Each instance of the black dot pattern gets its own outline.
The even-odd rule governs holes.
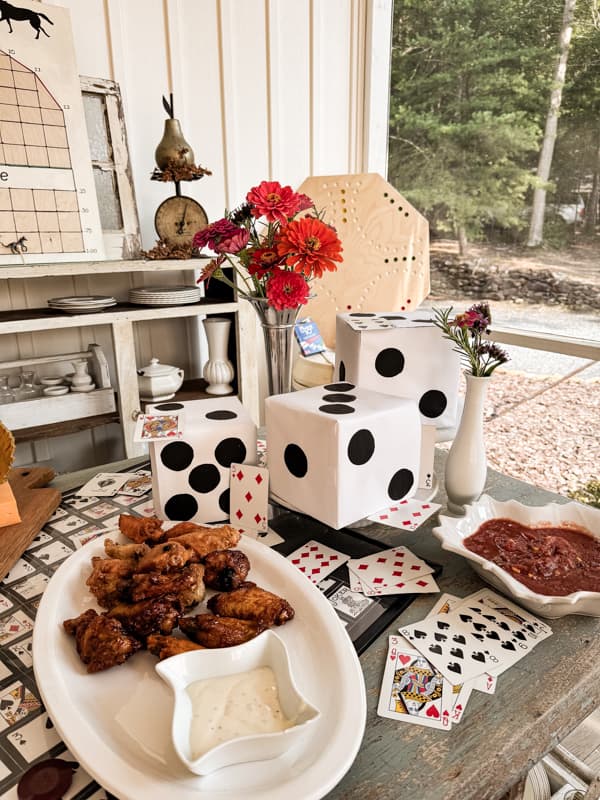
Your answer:
[[[339,365],[339,373],[338,378],[339,376],[340,381],[345,381],[346,375],[346,368],[344,363],[342,359]]]
[[[365,429],[362,429],[353,434],[348,445],[348,457],[351,463],[355,465],[364,465],[370,460],[374,453],[375,449],[375,440],[371,432]]]
[[[445,410],[447,406],[447,399],[444,393],[438,390],[429,390],[423,394],[419,402],[419,409],[422,414],[429,418],[435,418],[440,416]]]
[[[404,320],[407,318],[406,317],[399,315],[387,315],[382,317],[382,319],[389,320]]]
[[[207,419],[214,420],[228,420],[232,419],[237,418],[238,415],[234,412],[229,410],[218,410],[216,411],[209,412],[205,415]]]
[[[319,407],[319,411],[330,414],[334,415],[338,415],[354,413],[356,410],[349,405],[332,403],[332,404],[321,406]]]
[[[246,457],[247,450],[243,442],[238,437],[231,437],[220,442],[215,449],[215,457],[218,463],[224,467],[229,468],[232,463],[243,463]]]
[[[397,471],[393,476],[388,486],[388,496],[394,501],[398,501],[407,495],[414,483],[414,476],[411,470],[404,468]]]
[[[184,408],[183,404],[175,402],[176,403],[165,403],[155,406],[155,409],[163,411],[170,411],[182,409]]]
[[[350,383],[342,382],[326,385],[322,388],[328,392],[349,392],[355,389],[355,385]]]
[[[376,315],[375,313],[361,312],[353,312],[348,316],[362,318],[366,318],[375,317]]]
[[[323,401],[328,402],[352,402],[356,400],[356,396],[355,395],[340,393],[335,393],[331,394],[323,395]]]
[[[389,378],[394,377],[401,373],[404,368],[405,359],[401,351],[396,348],[386,348],[377,355],[375,363],[375,369],[381,376]]]
[[[192,463],[194,456],[193,448],[185,442],[178,441],[167,444],[160,452],[160,458],[164,466],[169,469],[175,471],[181,471],[187,468]]]
[[[218,485],[220,481],[220,473],[217,467],[213,464],[203,464],[194,468],[189,475],[189,484],[191,488],[200,493],[208,493],[214,490]]]
[[[298,478],[302,478],[308,473],[308,459],[302,448],[296,444],[293,443],[286,446],[284,453],[284,461],[287,468],[291,474]]]
[[[178,494],[173,496],[166,502],[164,510],[169,520],[178,521],[189,521],[198,511],[198,504],[195,498],[189,494]]]
[[[219,497],[218,504],[220,508],[224,513],[229,514],[230,510],[230,489],[226,489]]]

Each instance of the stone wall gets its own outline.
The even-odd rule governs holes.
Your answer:
[[[527,302],[548,305],[562,305],[578,310],[600,309],[600,280],[594,284],[576,280],[568,276],[545,269],[509,268],[494,264],[478,262],[473,263],[459,258],[441,257],[433,255],[431,259],[431,292],[433,296],[498,300],[509,300],[520,299]]]

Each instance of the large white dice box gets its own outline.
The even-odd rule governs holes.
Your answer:
[[[170,412],[183,414],[184,433],[182,439],[171,441],[156,441],[149,444],[152,472],[154,510],[159,519],[204,522],[220,522],[229,519],[229,483],[231,462],[256,464],[256,427],[238,399],[234,397],[221,398],[190,401],[182,403],[168,402],[147,406],[145,414],[165,414]]]
[[[337,315],[336,330],[336,380],[345,380],[375,391],[414,399],[418,404],[423,424],[434,425],[439,429],[455,428],[457,421],[457,401],[460,370],[460,355],[453,350],[453,346],[433,323],[433,312],[425,310],[411,312],[350,313]]]
[[[416,403],[411,399],[398,398],[355,387],[352,383],[340,382],[268,398],[265,402],[270,486],[273,498],[334,528],[338,529],[389,506],[391,502],[410,497],[417,490],[421,444],[421,422]]]

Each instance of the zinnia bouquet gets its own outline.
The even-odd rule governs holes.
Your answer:
[[[337,263],[342,261],[342,246],[334,228],[325,223],[310,198],[274,181],[264,181],[247,193],[245,203],[219,220],[195,234],[193,245],[199,249],[208,247],[216,256],[204,270],[198,282],[209,281],[212,276],[237,289],[240,295],[247,298],[266,298],[269,305],[279,311],[298,307],[308,302],[310,282],[315,278],[320,278],[324,272],[337,270]],[[227,261],[238,275],[237,285],[222,270]]]
[[[445,338],[454,343],[454,350],[459,353],[470,374],[477,377],[489,377],[497,367],[509,360],[508,354],[494,343],[482,340],[483,334],[490,334],[491,316],[490,306],[486,303],[479,303],[472,306],[463,313],[451,317],[452,307],[445,309],[433,309],[435,317],[434,322],[442,331]]]

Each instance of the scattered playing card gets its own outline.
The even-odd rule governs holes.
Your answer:
[[[172,413],[161,415],[152,415],[140,414],[137,419],[133,440],[136,442],[144,442],[153,440],[170,439],[178,439],[183,435],[184,429],[184,425],[183,414]]]
[[[118,495],[125,495],[135,497],[140,497],[146,494],[152,487],[152,481],[151,476],[143,475],[130,474],[129,478],[122,487],[118,491]]]
[[[405,594],[416,594],[439,593],[439,587],[433,577],[429,574],[412,580],[407,580],[406,582],[400,581],[391,586],[380,588],[371,588],[369,585],[363,584],[363,592],[366,597]]]
[[[399,636],[390,636],[384,674],[377,711],[379,716],[395,719],[399,721],[445,730],[450,730],[453,697],[451,685],[430,662],[414,649],[405,647]]]
[[[552,630],[549,625],[499,594],[489,589],[485,588],[464,599],[461,603],[479,602],[484,604],[523,628],[523,633],[533,640],[539,642],[552,635]]]
[[[125,473],[99,473],[90,480],[83,486],[77,490],[78,497],[113,497],[132,475]]]
[[[418,486],[420,488],[431,489],[433,486],[433,474],[434,456],[437,430],[435,425],[422,425],[421,453]]]
[[[315,585],[332,572],[339,566],[343,564],[349,560],[349,556],[326,546],[318,542],[311,540],[286,557],[288,560],[309,578]]]
[[[405,583],[433,573],[433,568],[405,547],[397,547],[375,553],[361,558],[351,559],[348,563],[348,567],[360,580],[363,586],[368,586],[371,590],[396,589],[404,590]]]
[[[245,529],[266,532],[268,528],[268,496],[269,474],[266,468],[252,466],[245,464],[232,463],[230,469],[230,518],[231,524]]]
[[[439,510],[441,506],[435,503],[424,503],[414,500],[401,501],[368,517],[369,520],[407,531],[414,531],[421,525],[431,516]]]
[[[246,530],[239,528],[240,532],[244,535],[264,544],[269,547],[272,547],[284,541],[283,537],[269,527],[266,531]]]

